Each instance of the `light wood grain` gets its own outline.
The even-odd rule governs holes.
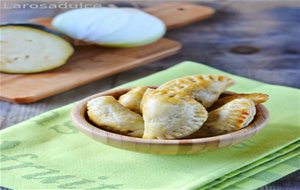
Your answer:
[[[0,74],[1,79],[0,84],[3,89],[0,94],[0,99],[15,103],[29,103],[57,94],[111,75],[140,66],[166,57],[177,53],[181,47],[180,43],[167,39],[162,39],[149,45],[135,48],[120,49],[114,48],[102,48],[98,46],[87,45],[80,43],[82,46],[77,46],[73,57],[63,66],[57,69],[41,73],[33,74]],[[165,23],[168,28],[180,27],[210,17],[214,12],[212,8],[197,5],[180,3],[167,3],[147,8],[147,11],[154,15],[158,15]],[[46,26],[50,26],[51,19],[42,19],[34,21]],[[48,84],[56,84],[49,88]]]
[[[34,74],[1,74],[1,80],[0,84],[2,88],[0,99],[16,103],[30,103],[73,88],[126,70],[169,56],[179,51],[180,47],[181,47],[179,43],[168,39],[162,39],[157,42],[150,45],[136,48],[126,49],[103,48],[92,46],[81,46],[76,48],[76,53],[66,65],[52,71]],[[50,87],[49,84],[53,84]]]
[[[206,6],[195,6],[194,4],[182,3],[162,3],[143,9],[147,12],[159,18],[164,22],[168,29],[173,29],[182,27],[199,21],[204,20],[210,17],[214,14],[215,10],[211,8]]]
[[[117,99],[131,89],[129,88],[125,89],[120,89],[99,93],[86,98],[82,100],[73,107],[71,115],[71,119],[75,127],[76,127],[82,132],[99,142],[118,148],[133,151],[156,154],[165,154],[169,155],[186,154],[192,154],[198,152],[204,152],[226,147],[239,143],[253,136],[266,125],[268,118],[268,111],[264,106],[260,104],[256,106],[256,114],[252,122],[247,126],[240,130],[228,134],[210,137],[202,138],[171,140],[149,139],[137,138],[126,136],[107,131],[92,124],[86,116],[87,106],[87,102],[95,98],[102,96],[113,96]],[[231,95],[234,93],[226,92],[222,96]]]

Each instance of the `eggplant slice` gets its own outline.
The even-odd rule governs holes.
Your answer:
[[[0,63],[0,71],[7,73],[33,73],[45,71],[53,69],[61,66],[65,64],[71,55],[73,54],[74,50],[70,43],[66,41],[54,32],[42,26],[38,26],[30,24],[9,24],[5,25],[0,25],[0,54],[1,58]]]

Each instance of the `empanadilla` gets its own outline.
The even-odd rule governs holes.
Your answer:
[[[140,106],[140,104],[144,94],[148,87],[144,87],[146,86],[142,87],[135,87],[133,88],[125,94],[121,96],[120,95],[119,101],[122,105],[128,108],[137,113],[141,113]]]
[[[142,116],[134,112],[120,104],[113,96],[101,96],[90,100],[87,104],[87,113],[90,120],[100,127],[105,129],[111,131],[128,135],[128,136],[141,137],[143,136],[144,128],[144,124]]]
[[[195,133],[188,137],[204,137],[204,135],[209,136],[219,135],[233,132],[241,129],[249,125],[253,119],[256,113],[255,105],[253,101],[243,98],[238,98],[240,99],[235,99],[227,103],[221,107],[212,111],[208,113],[208,117],[207,121],[203,124],[202,128]]]
[[[149,90],[144,96],[142,105],[142,109],[145,127],[143,138],[160,139],[179,139],[191,134],[200,129],[200,128],[207,118],[207,112],[203,106],[200,103],[188,96],[178,96],[175,91],[153,90]]]
[[[150,94],[153,93],[155,89],[149,88],[147,89],[146,90],[144,94],[140,103],[140,109],[141,113],[143,110],[143,106],[144,100],[146,100],[148,96],[152,95]]]
[[[183,77],[178,79],[172,80],[162,85],[157,89],[160,90],[176,91],[179,94],[188,95],[200,102],[205,108],[209,108],[219,97],[221,93],[222,93],[228,88],[234,84],[234,81],[228,77],[219,75],[194,75],[196,76],[191,76]]]
[[[235,99],[242,98],[249,99],[247,100],[252,100],[255,104],[255,105],[263,103],[267,101],[269,97],[267,94],[259,93],[252,93],[250,94],[236,94],[229,96],[224,97],[217,100],[209,109],[211,111],[218,108],[231,101]]]

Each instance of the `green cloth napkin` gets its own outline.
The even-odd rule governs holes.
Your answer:
[[[265,104],[270,112],[270,119],[268,125],[253,138],[231,147],[209,152],[187,155],[168,156],[138,153],[114,148],[97,142],[86,136],[75,129],[70,121],[69,114],[73,104],[48,112],[0,132],[1,142],[0,146],[1,152],[0,162],[1,186],[16,189],[87,189],[91,190],[102,189],[252,189],[260,187],[299,169],[300,125],[300,90],[286,87],[267,84],[229,74],[204,65],[191,62],[184,62],[166,70],[132,82],[120,87],[126,87],[140,85],[158,85],[171,79],[187,75],[200,74],[223,74],[231,77],[238,83],[229,90],[246,93],[259,92],[270,94],[270,100]]]

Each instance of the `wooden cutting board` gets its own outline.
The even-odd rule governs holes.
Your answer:
[[[0,83],[1,87],[0,96],[1,100],[17,103],[31,103],[42,99],[71,89],[94,81],[108,76],[140,66],[172,55],[176,53],[180,50],[181,46],[180,42],[164,38],[154,43],[143,47],[118,49],[114,48],[105,48],[97,46],[79,46],[75,47],[75,52],[71,59],[63,66],[55,70],[34,74],[8,74],[0,73]],[[166,25],[168,29],[178,28],[195,22],[203,20],[211,16],[215,11],[211,8],[192,4],[182,3],[162,3],[143,10],[161,19]],[[50,23],[42,23],[46,25]]]

